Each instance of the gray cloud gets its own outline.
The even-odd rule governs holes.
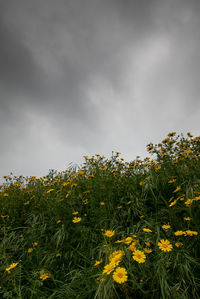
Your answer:
[[[47,1],[31,0],[1,2],[0,13],[0,88],[1,158],[2,175],[12,170],[29,173],[34,172],[39,175],[51,167],[62,168],[70,161],[79,162],[82,154],[102,153],[110,155],[112,150],[118,150],[128,159],[134,159],[137,154],[144,153],[145,145],[152,140],[156,142],[172,129],[181,132],[191,130],[194,134],[198,134],[200,108],[199,103],[199,71],[200,67],[199,52],[200,41],[199,26],[199,1],[130,1],[77,1],[51,0]]]

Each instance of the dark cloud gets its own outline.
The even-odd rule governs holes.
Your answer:
[[[124,152],[129,160],[143,150],[150,137],[155,140],[170,130],[191,130],[199,127],[199,73],[200,65],[199,48],[200,44],[199,21],[200,7],[199,2],[194,0],[160,1],[156,0],[146,1],[121,0],[103,1],[60,0],[56,1],[23,0],[15,1],[1,1],[0,8],[0,107],[1,141],[3,145],[1,149],[2,167],[5,172],[12,168],[24,170],[32,169],[36,172],[52,168],[51,163],[60,167],[66,161],[77,161],[80,155],[96,152],[109,154],[113,150]]]

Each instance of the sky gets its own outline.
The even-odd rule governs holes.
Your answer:
[[[48,174],[49,169],[66,170],[71,164],[80,165],[84,161],[83,156],[98,154],[109,157],[117,150],[126,161],[132,161],[138,156],[147,157],[146,146],[149,142],[158,143],[170,132],[184,133],[189,132],[199,137],[200,118],[200,0],[194,0],[55,0],[0,0],[0,178],[12,172],[16,175],[33,176],[42,176]]]

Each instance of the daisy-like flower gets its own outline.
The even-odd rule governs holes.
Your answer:
[[[191,219],[193,218],[188,217],[184,217],[184,220],[187,221],[193,220]]]
[[[50,278],[50,274],[48,273],[43,272],[45,271],[41,271],[40,276],[41,281],[42,280],[46,280],[46,279]]]
[[[173,235],[177,236],[181,236],[187,234],[183,231],[180,230],[173,233],[175,234]]]
[[[122,267],[117,267],[115,271],[112,276],[114,281],[120,284],[121,284],[127,281],[128,278],[126,269]]]
[[[115,266],[115,264],[114,263],[110,263],[104,266],[103,274],[107,274],[108,275],[114,270]]]
[[[145,243],[147,247],[150,247],[151,246],[150,242],[146,241]]]
[[[111,230],[106,230],[104,234],[105,236],[109,237],[113,237],[115,234],[115,232]]]
[[[175,245],[176,247],[180,247],[184,245],[183,244],[182,242],[176,242]]]
[[[162,239],[162,241],[161,239],[159,243],[158,241],[158,246],[162,251],[166,252],[166,251],[170,252],[172,249],[173,248],[171,243],[167,240]]]
[[[170,183],[170,184],[175,182],[176,180],[177,179],[173,179],[167,182]]]
[[[77,223],[81,221],[81,217],[74,217],[74,219],[72,221],[73,223]]]
[[[198,235],[198,232],[189,230],[186,230],[185,233],[188,237],[189,236]]]
[[[133,253],[133,259],[139,263],[144,263],[146,258],[146,256],[143,251],[137,250],[136,249]]]
[[[169,225],[162,225],[162,227],[163,229],[167,230],[172,227],[168,224]]]
[[[129,244],[133,241],[132,237],[127,237],[124,241],[125,244]]]
[[[38,242],[34,242],[33,246],[36,247],[38,246]]]
[[[143,231],[146,232],[151,232],[153,231],[147,228],[143,228]]]
[[[144,248],[144,252],[147,253],[147,254],[152,252],[152,249],[148,248]]]
[[[102,259],[95,261],[94,267],[95,265],[95,267],[102,263],[103,260]]]
[[[181,187],[179,186],[172,192],[175,193],[177,192],[180,191]]]
[[[136,250],[135,243],[137,242],[133,242],[129,245],[128,249],[134,252]]]
[[[33,251],[33,248],[28,248],[27,252],[30,253]]]
[[[61,220],[58,220],[57,223],[58,224],[62,222]]]
[[[122,261],[122,256],[123,258],[124,252],[121,250],[117,251],[116,251],[112,253],[109,257],[110,262],[114,264],[116,266],[118,266],[121,261]]]
[[[10,270],[15,268],[19,263],[18,262],[16,263],[12,263],[9,267],[5,269],[9,274],[10,272]]]
[[[100,203],[101,206],[105,205],[105,204],[102,200]]]
[[[53,189],[48,190],[46,193],[49,193],[55,190]]]
[[[115,257],[120,255],[122,257],[124,255],[124,251],[122,250],[118,250],[114,251],[111,255],[110,253],[109,258],[110,261]]]
[[[120,209],[123,207],[121,206],[116,207],[119,209]]]
[[[78,214],[78,211],[76,211],[71,214],[76,215]]]
[[[174,201],[170,203],[169,207],[170,207],[174,206],[177,202],[177,199],[175,200]]]

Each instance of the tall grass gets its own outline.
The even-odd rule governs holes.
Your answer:
[[[99,155],[90,157],[85,156],[85,162],[79,168],[71,167],[60,173],[50,169],[48,176],[40,178],[8,175],[4,177],[5,181],[1,187],[0,198],[0,298],[78,298],[83,299],[94,298],[99,299],[130,298],[177,298],[200,299],[200,244],[199,240],[200,222],[200,159],[200,137],[194,137],[190,134],[177,136],[173,131],[158,145],[148,144],[147,149],[151,156],[141,160],[137,157],[134,161],[125,162],[117,151],[108,159]],[[125,274],[116,274],[122,268]]]

